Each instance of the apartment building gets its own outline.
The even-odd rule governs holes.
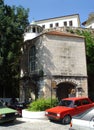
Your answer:
[[[51,18],[41,20],[35,21],[36,23],[37,24],[44,28],[44,29],[48,29],[60,27],[65,27],[63,26],[68,27],[80,27],[80,21],[79,14],[75,14],[71,15],[63,16]]]

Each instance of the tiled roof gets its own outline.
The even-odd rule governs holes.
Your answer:
[[[46,32],[45,34],[52,35],[65,36],[70,37],[74,37],[83,38],[85,37],[77,35],[75,34],[67,33],[59,31],[48,31],[50,32]]]

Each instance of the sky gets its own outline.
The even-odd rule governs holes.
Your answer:
[[[87,20],[88,17],[90,13],[94,12],[94,0],[4,0],[4,3],[8,5],[13,6],[13,5],[17,6],[17,7],[21,5],[23,7],[26,9],[29,8],[29,20],[30,24],[34,19],[35,21],[39,20],[51,18],[63,16],[75,14],[79,14],[81,23]]]

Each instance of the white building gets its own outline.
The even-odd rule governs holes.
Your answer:
[[[84,28],[90,28],[94,29],[94,13],[90,13],[88,19],[81,24],[84,26],[86,27]]]
[[[37,24],[41,26],[45,29],[55,28],[60,27],[65,27],[63,26],[70,27],[80,27],[80,21],[79,14],[72,14],[74,15],[69,15],[65,16],[57,17],[46,19],[35,21],[36,23]]]
[[[37,26],[37,25],[34,21],[28,26],[27,27],[25,30],[24,35],[24,43],[26,40],[30,40],[38,36],[39,34],[40,36],[40,34],[43,30],[44,29],[40,26]]]

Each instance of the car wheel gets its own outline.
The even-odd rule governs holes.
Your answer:
[[[62,124],[69,124],[71,120],[71,116],[69,115],[68,115],[64,116],[64,118],[62,120]]]

